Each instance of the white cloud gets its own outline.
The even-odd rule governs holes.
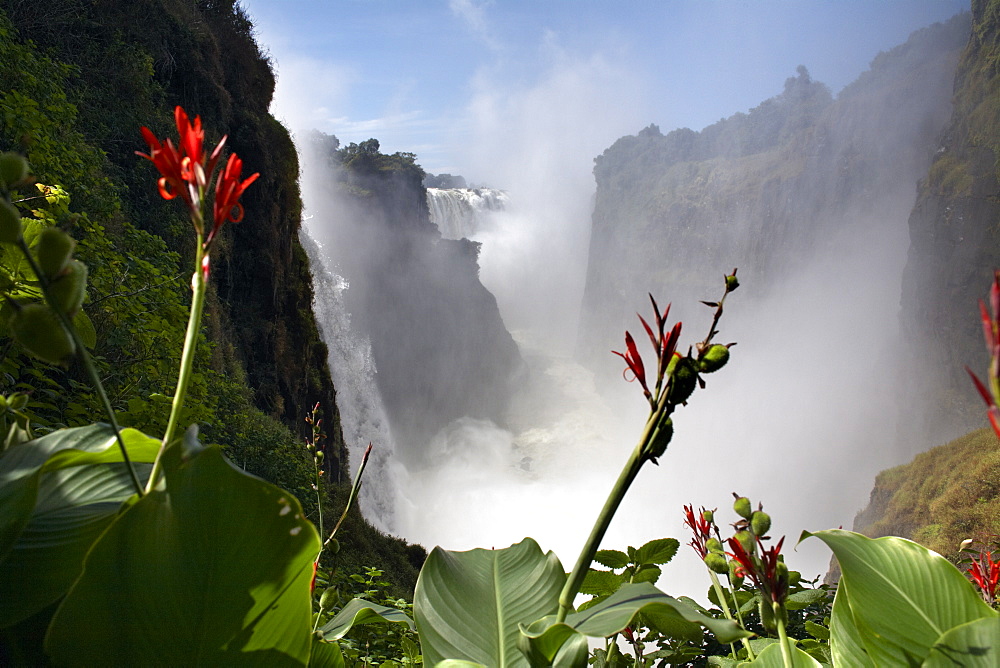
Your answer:
[[[493,4],[492,0],[486,0],[478,3],[473,0],[450,0],[449,5],[450,10],[467,24],[470,29],[491,49],[496,50],[500,49],[500,43],[492,33],[486,14],[486,9]]]

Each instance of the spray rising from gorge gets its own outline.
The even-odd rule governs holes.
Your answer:
[[[643,424],[645,405],[635,387],[622,382],[615,350],[651,292],[684,322],[686,343],[703,338],[711,315],[697,300],[718,298],[723,273],[738,265],[744,286],[727,304],[720,340],[737,342],[730,365],[676,415],[676,438],[658,470],[644,471],[607,535],[608,548],[683,534],[681,505],[725,505],[734,490],[777,508],[775,534],[847,524],[865,500],[874,473],[912,453],[894,448],[901,403],[896,388],[920,383],[902,347],[897,317],[915,183],[927,170],[949,112],[948,93],[965,27],[959,22],[918,34],[907,48],[884,54],[856,83],[835,97],[802,67],[775,98],[697,133],[685,129],[664,135],[655,126],[616,141],[596,162],[597,192],[588,177],[543,181],[512,178],[502,209],[472,205],[469,193],[424,191],[401,164],[397,170],[364,170],[393,160],[369,146],[333,156],[330,143],[303,154],[307,231],[318,243],[334,303],[317,305],[323,316],[339,392],[362,406],[344,411],[345,434],[354,449],[381,438],[383,477],[369,480],[361,506],[377,523],[412,540],[456,549],[507,545],[531,534],[567,562],[573,558],[611,481]],[[700,566],[683,554],[667,573],[673,590],[701,594]],[[555,138],[517,156],[525,165],[574,152]],[[826,554],[820,549],[794,557],[807,576],[825,570]],[[563,515],[543,522],[538,507]]]

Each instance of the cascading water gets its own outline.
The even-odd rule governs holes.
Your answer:
[[[329,263],[320,244],[309,235],[304,225],[299,237],[313,267],[314,307],[322,337],[329,349],[329,365],[337,392],[337,400],[345,440],[348,445],[352,476],[368,443],[374,444],[359,496],[360,506],[365,517],[383,531],[393,531],[395,522],[394,511],[395,506],[392,456],[395,444],[374,378],[376,371],[369,340],[351,328],[351,318],[344,305],[343,294],[349,286],[346,280],[328,268]]]
[[[507,209],[510,201],[506,191],[487,188],[453,188],[449,189],[427,188],[427,198],[431,219],[436,224],[443,238],[450,239],[472,238],[490,224],[493,214]]]

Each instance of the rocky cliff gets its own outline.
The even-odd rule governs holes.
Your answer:
[[[928,170],[951,110],[951,93],[958,56],[968,37],[968,15],[915,32],[906,43],[876,57],[869,70],[834,97],[824,85],[813,80],[803,66],[786,82],[782,93],[744,114],[737,114],[697,132],[684,128],[664,135],[654,124],[635,135],[621,138],[594,161],[597,190],[578,352],[586,359],[600,359],[626,328],[648,292],[682,303],[714,295],[720,274],[738,265],[743,283],[754,286],[745,300],[761,299],[788,273],[822,255],[833,256],[848,244],[902,243],[890,235],[905,236],[905,220],[914,202],[915,184]]]
[[[929,381],[911,400],[922,404],[937,403],[936,410],[912,417],[907,426],[914,439],[926,434],[939,443],[983,425],[982,404],[962,366],[968,365],[978,372],[984,371],[987,361],[978,314],[978,300],[986,296],[994,268],[1000,267],[1000,132],[1000,1],[976,0],[972,3],[972,32],[960,58],[954,84],[954,109],[930,169],[921,181],[917,201],[909,220],[910,246],[903,284],[902,323],[911,347],[911,363],[924,369]]]
[[[375,139],[341,148],[335,137],[317,136],[310,148],[317,152],[313,160],[327,168],[315,170],[313,189],[323,192],[309,227],[350,286],[345,292],[345,303],[353,326],[370,339],[378,388],[387,412],[398,453],[406,466],[427,465],[421,458],[428,440],[451,421],[465,416],[503,423],[514,384],[523,367],[520,354],[500,315],[495,298],[478,279],[478,244],[465,239],[444,239],[430,219],[423,173],[412,154],[383,155]]]

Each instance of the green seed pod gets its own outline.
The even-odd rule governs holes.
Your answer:
[[[712,523],[714,522],[714,512],[711,510],[704,510],[702,513],[702,518],[705,522]]]
[[[16,411],[22,411],[28,406],[28,394],[18,392],[13,394],[8,397],[8,405],[11,410]]]
[[[0,413],[6,412],[8,409],[8,401],[6,396],[0,395]]]
[[[673,428],[672,419],[666,418],[658,427],[654,437],[650,444],[648,451],[650,457],[655,458],[662,456],[672,438],[673,432]]]
[[[75,353],[75,343],[62,325],[54,311],[45,304],[33,303],[25,306],[11,318],[10,330],[14,339],[30,353],[47,362],[54,364],[60,364]]]
[[[724,549],[720,541],[713,537],[706,540],[706,548],[711,552],[723,554],[724,553]]]
[[[725,277],[726,283],[726,288],[727,292],[731,292],[738,288],[740,284],[734,271],[733,275],[728,275]]]
[[[76,314],[82,306],[86,292],[88,270],[86,265],[78,260],[72,260],[65,269],[50,285],[50,292],[64,312],[72,316]]]
[[[774,611],[771,600],[762,597],[759,603],[759,611],[761,624],[765,630],[770,635],[777,634],[778,628],[775,621]]]
[[[0,183],[9,188],[15,187],[28,179],[29,167],[26,159],[17,153],[10,152],[0,153]]]
[[[747,531],[738,531],[734,536],[734,537],[748,554],[752,552],[754,544],[754,537]]]
[[[680,404],[687,400],[694,390],[697,382],[697,373],[693,359],[686,357],[682,357],[677,360],[672,372],[668,399],[673,404]]]
[[[705,565],[711,570],[720,574],[726,574],[729,570],[728,562],[724,554],[721,554],[717,552],[710,552],[705,556],[704,561]]]
[[[340,597],[339,590],[335,587],[330,587],[325,589],[320,598],[319,604],[321,609],[328,610],[333,608],[338,604]]]
[[[18,241],[22,233],[22,226],[19,211],[10,203],[4,199],[0,199],[0,242],[4,242],[13,243]]]
[[[720,369],[727,363],[730,356],[730,352],[727,346],[720,344],[712,344],[704,353],[698,361],[698,365],[699,371],[706,373],[711,373]]]
[[[71,258],[76,242],[67,234],[57,228],[51,227],[42,231],[39,236],[36,248],[36,254],[38,262],[45,276],[51,280],[65,269]]]
[[[764,537],[771,526],[771,520],[770,516],[762,511],[758,510],[753,512],[750,521],[751,530],[754,535]]]
[[[787,593],[788,588],[790,581],[790,572],[786,564],[779,560],[775,565],[775,571],[776,577],[781,586],[781,589]]]
[[[736,513],[743,518],[749,520],[753,513],[751,503],[748,497],[742,496],[734,500],[733,508]]]
[[[331,554],[335,554],[339,553],[340,549],[340,544],[337,539],[333,538],[328,545],[327,548]]]

